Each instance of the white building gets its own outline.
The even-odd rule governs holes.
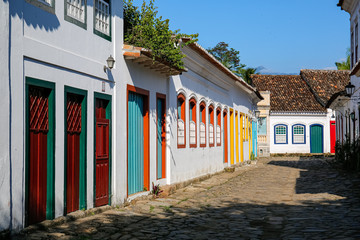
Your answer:
[[[106,205],[116,205],[149,192],[152,183],[164,185],[177,183],[219,171],[228,166],[249,160],[256,147],[252,142],[252,124],[257,102],[263,99],[258,92],[231,72],[197,44],[184,47],[186,71],[169,67],[169,64],[160,60],[154,61],[149,51],[123,44],[122,1],[100,0],[89,1],[71,0],[58,1],[52,0],[21,0],[17,1],[0,1],[0,39],[2,59],[0,66],[0,80],[1,103],[4,113],[0,115],[1,136],[0,141],[0,231],[8,229],[16,231],[34,223],[62,216],[74,211]],[[111,67],[114,58],[116,66]]]
[[[103,68],[111,54],[116,59],[122,57],[122,1],[99,0],[85,1],[21,0],[19,1],[0,1],[1,35],[0,39],[2,62],[0,67],[1,81],[1,105],[4,111],[0,118],[1,131],[0,144],[1,148],[0,157],[1,194],[0,201],[0,229],[11,229],[15,231],[29,224],[64,215],[69,212],[84,208],[88,208],[109,203],[109,197],[112,193],[112,178],[100,177],[98,169],[106,170],[116,156],[116,139],[111,131],[116,131],[116,115],[112,113],[115,108],[116,85],[119,80],[116,76],[120,76],[119,69],[116,65],[112,70]],[[109,144],[103,148],[101,144],[105,141]]]
[[[284,153],[335,153],[335,118],[332,113],[331,109],[325,107],[332,94],[345,86],[348,80],[348,71],[314,70],[301,70],[300,75],[252,75],[253,82],[265,99],[258,104],[260,112],[261,110],[258,130],[259,156],[268,156],[269,154]]]
[[[340,0],[338,4],[339,7],[350,14],[350,48],[351,52],[350,67],[350,82],[352,86],[353,93],[350,98],[345,91],[345,87],[338,89],[338,92],[332,97],[328,103],[328,106],[336,111],[337,135],[337,140],[344,142],[348,138],[352,141],[359,137],[360,121],[360,75],[360,51],[358,46],[360,42],[359,38],[360,8],[360,0]]]

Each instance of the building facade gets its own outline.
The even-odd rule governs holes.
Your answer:
[[[253,135],[256,105],[262,98],[257,91],[231,72],[197,44],[184,46],[186,71],[174,68],[160,60],[154,61],[150,51],[123,43],[122,1],[105,0],[83,1],[30,0],[12,1],[0,1],[1,21],[0,52],[4,57],[0,66],[1,82],[1,104],[7,114],[1,114],[0,161],[1,180],[0,189],[0,231],[8,229],[17,231],[31,224],[66,215],[75,211],[106,205],[118,205],[141,195],[148,194],[154,184],[167,185],[184,181],[219,171],[225,167],[248,161],[256,150]]]
[[[350,39],[350,64],[349,81],[353,88],[353,94],[350,96],[346,94],[345,87],[338,90],[333,96],[328,103],[328,106],[336,111],[337,140],[342,143],[346,141],[346,139],[353,141],[359,137],[360,121],[360,71],[360,55],[358,46],[359,44],[359,29],[360,17],[359,13],[360,9],[360,1],[356,0],[340,0],[338,5],[343,10],[350,14],[350,33],[349,31]]]
[[[264,97],[264,100],[258,103],[260,114],[258,132],[259,156],[268,156],[269,154],[284,153],[335,153],[336,130],[335,123],[335,116],[330,108],[326,107],[327,102],[336,91],[340,88],[344,88],[348,81],[348,71],[318,70],[301,70],[300,75],[253,75],[252,79],[257,88]]]

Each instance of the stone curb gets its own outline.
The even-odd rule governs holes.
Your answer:
[[[60,225],[65,223],[74,221],[78,219],[83,218],[104,212],[112,209],[119,208],[107,205],[105,206],[97,207],[86,210],[80,210],[70,213],[65,216],[58,217],[52,220],[46,220],[40,223],[35,224],[27,227],[20,231],[19,234],[26,234],[34,232],[38,230],[46,230],[49,228]],[[164,191],[158,196],[163,198],[168,196],[176,192],[176,190],[184,188],[192,184],[201,182],[206,180],[214,176],[219,174],[228,172],[232,173],[236,171],[243,166],[257,164],[257,161],[250,161],[230,166],[232,167],[227,167],[220,171],[211,174],[207,174],[193,179],[178,183],[170,185],[163,186],[160,188]],[[152,196],[142,196],[135,199],[130,202],[125,201],[121,206],[122,207],[128,206],[130,204],[135,204],[139,200],[147,199],[149,200],[153,198]],[[227,171],[228,168],[234,169],[231,171]]]

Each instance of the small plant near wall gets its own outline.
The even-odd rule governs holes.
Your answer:
[[[152,188],[151,193],[155,199],[156,198],[159,197],[159,195],[164,191],[160,189],[160,184],[155,185],[152,181]]]
[[[250,156],[250,160],[253,161],[255,160],[255,156],[253,152],[251,152]]]
[[[181,38],[190,38],[191,40],[183,44],[187,45],[197,41],[198,34],[193,34],[189,35],[185,34],[181,34],[178,30],[173,31],[169,29],[169,19],[163,20],[161,16],[157,17],[157,13],[154,3],[155,0],[150,0],[147,5],[145,0],[144,0],[140,9],[133,5],[133,0],[124,0],[124,42],[132,45],[150,50],[153,56],[153,60],[157,57],[169,63],[173,67],[180,69],[185,69],[182,60],[185,56],[181,51],[180,46]]]
[[[335,158],[336,162],[340,164],[345,169],[349,171],[359,171],[360,173],[360,138],[358,138],[354,141],[349,141],[351,140],[347,137],[344,143],[339,142],[341,141],[337,141],[335,147],[335,154],[336,152]]]

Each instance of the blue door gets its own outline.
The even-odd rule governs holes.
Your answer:
[[[128,97],[128,195],[133,194],[144,190],[144,96],[137,94],[133,92],[129,92]]]
[[[254,155],[254,157],[257,157],[257,122],[253,121],[252,124],[252,129],[253,145],[252,143],[253,148],[252,151]]]

